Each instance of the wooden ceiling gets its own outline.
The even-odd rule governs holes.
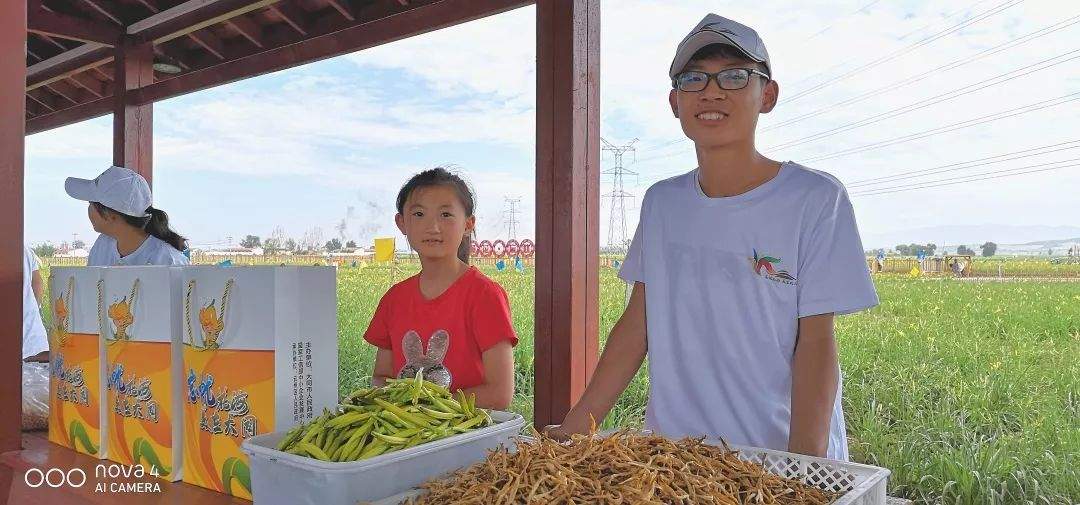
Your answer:
[[[26,115],[28,134],[111,112],[113,87],[116,77],[113,62],[118,50],[131,45],[152,44],[155,63],[167,63],[180,69],[179,73],[154,72],[154,85],[139,90],[138,99],[148,102],[394,40],[396,31],[437,28],[515,8],[533,2],[515,0],[28,0]],[[370,26],[376,34],[366,38],[357,30]],[[393,30],[379,29],[378,23],[393,20]]]

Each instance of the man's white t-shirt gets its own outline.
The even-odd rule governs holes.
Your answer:
[[[88,255],[88,266],[138,266],[151,265],[172,266],[189,265],[189,260],[184,254],[165,242],[153,236],[148,236],[140,246],[130,254],[122,257],[118,251],[115,238],[105,235],[99,235]]]
[[[799,317],[828,313],[845,314],[873,307],[878,303],[848,196],[842,184],[830,175],[786,161],[773,179],[741,195],[711,199],[700,190],[697,170],[656,183],[645,194],[637,230],[619,275],[624,281],[645,283],[650,390],[645,427],[669,437],[721,437],[734,444],[787,450],[790,425],[792,367]],[[828,457],[847,460],[847,446],[841,400],[842,385],[838,387],[830,429]]]
[[[23,332],[23,340],[22,357],[26,358],[49,350],[47,334],[41,318],[39,305],[33,291],[31,282],[33,273],[40,268],[38,258],[30,248],[24,246],[24,271]]]

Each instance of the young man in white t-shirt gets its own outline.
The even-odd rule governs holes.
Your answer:
[[[561,425],[548,430],[556,438],[589,431],[592,419],[602,421],[648,355],[651,388],[644,427],[669,437],[724,437],[728,442],[847,460],[839,365],[833,327],[834,315],[864,310],[878,304],[846,190],[834,177],[793,163],[772,161],[755,150],[757,115],[772,111],[780,94],[764,44],[754,29],[709,13],[680,44],[669,72],[673,85],[669,98],[672,112],[695,145],[699,168],[652,185],[644,197],[638,228],[619,275],[634,286],[627,308],[612,330],[589,386]]]

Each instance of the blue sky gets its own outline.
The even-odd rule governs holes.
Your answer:
[[[534,187],[535,11],[530,7],[415,38],[162,102],[155,106],[155,202],[196,245],[212,246],[250,234],[268,236],[277,228],[297,240],[319,228],[323,241],[340,235],[366,243],[375,235],[393,235],[393,195],[410,174],[435,165],[455,165],[477,188],[480,238],[505,238],[504,197],[522,197],[519,237],[532,236]],[[744,2],[661,2],[610,0],[602,2],[602,135],[616,144],[639,138],[626,189],[639,197],[629,208],[629,228],[636,224],[639,198],[651,182],[694,168],[694,156],[666,105],[667,69],[675,44],[710,9],[758,28],[767,44],[781,89],[781,105],[760,121],[759,149],[774,159],[802,161],[1080,92],[1080,22],[1062,23],[1080,14],[1078,4],[1054,0],[956,2],[872,1]],[[851,188],[861,230],[868,245],[902,236],[906,230],[934,225],[993,224],[1009,225],[1080,226],[1080,166],[1032,174],[889,194],[863,195]],[[834,174],[850,186],[864,179],[893,175],[1079,139],[1080,99],[1058,105],[879,149],[805,163]],[[32,243],[93,238],[82,203],[70,200],[61,189],[65,176],[93,177],[111,162],[111,119],[101,118],[28,137],[27,240]],[[1080,148],[930,176],[861,187],[861,191],[1056,162],[1063,166],[1080,157]],[[782,150],[774,147],[885,113],[896,116]],[[946,66],[1025,35],[1047,32],[1026,42],[953,68]],[[833,105],[900,81],[908,84],[840,108]],[[1046,60],[1039,72],[993,81],[998,75]],[[972,18],[969,27],[931,39],[949,28]],[[896,109],[937,100],[923,108],[899,114]],[[608,222],[608,202],[602,203],[601,223]],[[774,126],[809,113],[801,122]],[[873,61],[884,60],[846,76]]]

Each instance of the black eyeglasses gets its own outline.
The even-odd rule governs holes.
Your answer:
[[[715,79],[719,87],[724,90],[738,90],[744,88],[748,85],[751,75],[759,75],[767,81],[771,79],[769,75],[755,69],[743,68],[732,68],[713,73],[698,71],[686,71],[679,74],[672,80],[673,88],[686,92],[699,92],[706,88],[710,79]]]

